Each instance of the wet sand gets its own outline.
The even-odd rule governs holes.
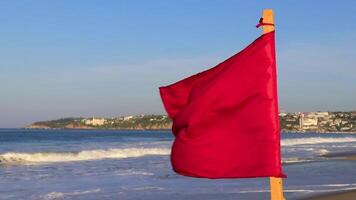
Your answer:
[[[352,160],[356,160],[356,155],[352,155],[354,156],[349,156],[345,159]]]
[[[320,157],[328,158],[341,159],[352,160],[356,160],[356,152],[354,151],[347,151],[349,152],[345,152],[329,153],[325,154]]]

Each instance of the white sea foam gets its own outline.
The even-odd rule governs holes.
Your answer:
[[[102,149],[92,150],[88,150],[77,152],[49,152],[27,153],[11,152],[0,154],[0,164],[32,164],[49,163],[62,162],[85,161],[89,160],[112,159],[118,159],[138,157],[153,155],[170,155],[170,149],[164,148],[125,148],[123,149],[108,149],[106,150]]]
[[[164,188],[162,187],[148,186],[144,186],[142,187],[129,187],[131,188],[125,187],[121,187],[121,189],[126,190],[136,191],[151,190],[164,190]]]
[[[301,163],[310,162],[314,160],[297,158],[293,157],[294,158],[287,158],[282,160],[282,163],[290,164],[295,163]]]
[[[95,193],[97,193],[101,191],[101,189],[97,188],[99,189],[88,190],[84,191],[80,191],[66,192],[67,193],[61,192],[52,192],[44,196],[43,200],[48,200],[63,199],[65,197],[73,197],[83,195]]]
[[[330,138],[317,137],[313,137],[311,138],[304,138],[286,139],[282,139],[281,144],[283,146],[304,145],[302,144],[314,144],[331,143],[343,143],[352,142],[356,142],[356,137],[350,137],[336,138],[328,137]]]
[[[130,169],[128,170],[122,170],[114,175],[121,176],[128,176],[137,175],[146,176],[150,176],[154,175],[154,173],[142,171],[137,171]]]
[[[243,193],[241,194],[246,193],[268,193],[271,191],[269,190],[247,190],[245,191],[240,191],[237,193]],[[287,192],[309,192],[307,193],[311,192],[313,192],[316,190],[308,190],[300,189],[290,190],[286,189],[282,191]]]
[[[325,149],[319,149],[318,152],[320,155],[324,155],[330,152],[329,150]]]
[[[294,192],[301,193],[314,193],[318,192],[319,193],[332,192],[343,191],[347,191],[356,189],[355,187],[346,187],[344,186],[354,186],[354,184],[331,184],[329,185],[304,185],[307,187],[312,187],[310,186],[317,187],[329,186],[332,187],[344,187],[346,188],[323,189],[319,188],[315,189],[285,189],[284,192],[289,193],[296,193]],[[243,191],[239,191],[238,193],[268,193],[271,191],[269,190],[247,190]]]
[[[347,187],[356,186],[356,183],[344,183],[342,184],[330,184],[314,185],[303,185],[306,187],[313,187],[317,186],[322,187]]]

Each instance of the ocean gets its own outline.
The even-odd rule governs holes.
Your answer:
[[[37,130],[15,129],[0,129],[0,200],[19,200],[23,199],[38,200],[60,200],[64,199],[93,200],[119,199],[126,200],[152,200],[167,199],[171,200],[230,199],[269,199],[269,178],[243,179],[219,179],[215,180],[185,177],[174,173],[171,169],[169,154],[173,138],[170,131],[119,131],[97,130]],[[285,196],[289,199],[297,199],[316,194],[336,191],[356,189],[356,159],[345,159],[346,155],[356,155],[356,134],[282,133],[282,150],[283,168],[288,177],[284,182]]]

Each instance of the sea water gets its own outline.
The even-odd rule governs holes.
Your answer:
[[[174,173],[171,168],[169,156],[173,138],[170,131],[118,131],[96,130],[37,130],[15,129],[0,129],[0,200],[43,199],[43,200],[70,199],[96,200],[115,199],[132,200],[137,199],[152,200],[167,199],[171,200],[188,199],[269,199],[269,178],[245,179],[220,179],[216,180],[192,178],[181,176]],[[356,189],[356,161],[322,156],[331,153],[351,153],[356,150],[356,135],[348,134],[283,133],[281,142],[282,148],[283,170],[289,176],[284,181],[285,194],[288,199],[295,199],[314,194],[335,191]]]

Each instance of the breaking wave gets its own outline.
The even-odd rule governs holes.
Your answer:
[[[119,159],[139,157],[145,156],[156,155],[170,155],[170,149],[164,148],[125,148],[123,149],[109,149],[105,150],[101,149],[93,150],[86,150],[78,152],[48,152],[26,153],[11,152],[0,154],[0,164],[6,164],[4,165],[13,164],[37,164],[46,163],[65,162],[84,161],[106,159]]]
[[[304,145],[302,144],[314,144],[331,143],[343,143],[352,142],[356,142],[356,137],[352,137],[336,138],[331,138],[333,137],[327,138],[317,137],[314,137],[310,138],[306,138],[288,139],[282,139],[281,144],[283,146]]]

